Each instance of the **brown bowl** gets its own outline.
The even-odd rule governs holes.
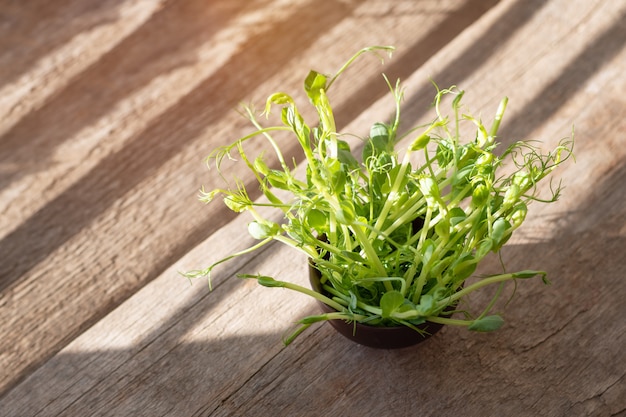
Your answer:
[[[443,325],[434,323],[427,322],[414,326],[424,332],[419,332],[406,326],[393,326],[389,327],[375,326],[354,322],[348,322],[341,320],[328,320],[331,326],[341,334],[352,341],[369,347],[383,349],[392,349],[408,347],[415,345],[429,338],[442,329]],[[309,264],[309,278],[312,288],[319,293],[323,293],[321,284],[319,271]],[[321,302],[317,302],[325,313],[337,312],[333,308]]]

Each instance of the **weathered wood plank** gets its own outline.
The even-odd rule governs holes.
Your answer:
[[[626,103],[620,92],[625,91],[625,2],[552,2],[509,1],[502,3],[407,79],[407,102],[423,109],[432,94],[424,99],[428,74],[441,84],[456,82],[468,90],[467,102],[490,113],[503,93],[510,95],[510,111],[503,127],[503,141],[520,136],[540,137],[550,144],[567,133],[575,121],[577,133],[577,162],[560,173],[568,187],[560,204],[550,207],[535,206],[524,232],[505,253],[510,269],[540,266],[550,271],[553,287],[545,288],[539,282],[521,285],[506,311],[507,326],[496,334],[480,335],[449,327],[418,348],[395,351],[375,351],[346,342],[324,325],[306,334],[286,350],[278,342],[290,319],[315,309],[311,301],[231,279],[235,270],[260,271],[305,282],[303,261],[274,245],[258,256],[225,267],[215,277],[215,291],[209,294],[205,286],[181,287],[176,272],[204,264],[207,252],[216,257],[246,243],[233,240],[248,220],[242,217],[225,226],[60,352],[2,399],[0,407],[22,414],[73,415],[232,415],[385,414],[468,415],[543,415],[617,415],[626,411],[624,374],[626,331],[621,304],[626,295],[622,281],[626,268],[622,261],[626,219],[625,165]],[[384,98],[359,116],[351,126],[362,130],[361,122],[386,115]],[[406,113],[417,121],[425,114],[417,108]],[[471,298],[477,301],[489,297],[487,293]],[[495,261],[483,269],[497,268]]]
[[[453,0],[442,2],[399,2],[391,6],[384,2],[283,0],[231,1],[165,1],[113,0],[89,3],[68,0],[47,14],[44,1],[9,9],[0,61],[16,65],[6,70],[0,107],[2,114],[0,150],[0,239],[0,323],[0,393],[5,391],[150,280],[160,275],[177,259],[232,218],[217,205],[207,208],[195,202],[195,193],[202,182],[210,188],[216,185],[215,177],[207,179],[200,160],[210,150],[237,137],[249,125],[233,111],[239,100],[250,98],[259,103],[280,84],[299,91],[303,72],[320,62],[333,70],[359,47],[377,43],[396,44],[400,49],[400,59],[390,75],[408,75],[485,11],[495,1]],[[378,79],[375,88],[357,83],[340,87],[339,119],[347,122],[385,92]],[[381,68],[373,58],[359,68],[369,81]],[[18,49],[32,53],[19,56]]]
[[[218,406],[211,415],[236,415],[276,413],[306,415],[323,410],[326,414],[351,412],[355,415],[492,415],[623,415],[626,411],[625,346],[626,327],[621,306],[626,290],[622,282],[626,269],[622,259],[626,219],[625,156],[626,103],[620,92],[626,91],[625,69],[626,9],[624,3],[604,2],[571,9],[560,25],[532,24],[518,28],[507,46],[486,59],[464,83],[473,98],[484,90],[483,102],[493,101],[493,92],[504,91],[511,96],[512,120],[505,121],[504,135],[540,136],[549,143],[567,133],[572,122],[577,123],[577,163],[561,173],[567,188],[560,204],[550,207],[535,207],[529,225],[504,254],[511,270],[537,265],[550,271],[553,286],[546,289],[539,282],[520,286],[507,311],[508,326],[494,335],[476,335],[448,327],[427,344],[397,352],[380,352],[352,345],[333,335],[327,326],[292,349],[285,349],[232,396]],[[502,19],[523,2],[503,4],[490,15],[439,54],[407,82],[421,84],[420,75],[439,66],[443,75],[450,64],[457,62],[461,44],[473,44],[485,34],[494,35],[492,25],[508,25]],[[564,3],[552,2],[534,18],[543,23],[566,10]],[[571,23],[581,29],[576,35],[566,30]],[[481,269],[498,269],[495,261]],[[406,101],[418,102],[422,99],[409,96]],[[550,43],[559,41],[560,49],[553,48]],[[486,299],[488,293],[471,298]],[[534,56],[529,63],[522,58]]]

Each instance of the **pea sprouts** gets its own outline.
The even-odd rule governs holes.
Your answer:
[[[337,132],[328,92],[330,86],[357,57],[368,52],[392,52],[392,47],[370,47],[359,51],[333,78],[312,70],[304,81],[305,91],[318,116],[315,125],[306,123],[291,95],[281,92],[273,94],[266,101],[265,114],[280,108],[282,126],[263,127],[249,108],[246,113],[257,130],[216,151],[209,157],[219,165],[234,153],[246,164],[256,179],[265,198],[252,202],[244,185],[238,181],[234,189],[218,189],[201,193],[201,200],[208,202],[220,194],[228,208],[236,212],[247,211],[253,217],[247,231],[260,242],[249,249],[217,261],[205,269],[186,273],[188,277],[208,276],[218,264],[277,241],[305,254],[320,273],[324,294],[268,276],[243,274],[239,277],[255,279],[263,286],[286,288],[311,296],[335,309],[336,313],[312,316],[300,320],[301,327],[287,339],[287,343],[317,320],[341,319],[383,326],[403,324],[411,327],[429,321],[437,323],[466,326],[471,330],[490,331],[499,328],[504,322],[498,314],[490,314],[495,298],[476,318],[465,312],[463,320],[452,318],[444,312],[454,308],[462,297],[485,286],[540,276],[547,284],[546,272],[535,270],[509,272],[483,277],[468,285],[464,282],[473,275],[478,264],[490,253],[498,253],[526,217],[529,204],[535,202],[551,203],[558,199],[562,185],[551,186],[549,197],[538,197],[537,185],[573,154],[573,137],[564,139],[550,152],[544,153],[530,142],[516,142],[498,154],[497,133],[507,105],[507,99],[502,99],[489,128],[480,120],[461,110],[463,91],[456,88],[436,89],[433,122],[399,136],[400,107],[404,92],[398,81],[393,87],[385,77],[396,104],[395,116],[391,123],[374,122],[359,152],[353,151],[341,132]],[[286,162],[273,133],[288,130],[302,147],[307,178],[299,179]],[[279,162],[279,169],[270,168],[263,153],[253,158],[246,153],[246,143],[260,140],[267,141]],[[284,221],[278,223],[259,214],[258,206],[270,206],[281,212]],[[470,124],[475,132],[469,139],[461,138],[463,124]],[[452,98],[449,112],[444,111],[444,98]]]

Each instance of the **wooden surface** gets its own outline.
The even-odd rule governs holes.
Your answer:
[[[0,1],[0,359],[0,416],[266,415],[589,416],[626,416],[626,261],[626,0],[448,0],[444,1],[270,0],[104,0]],[[442,86],[457,85],[466,90],[465,105],[489,118],[503,95],[510,97],[500,140],[539,139],[552,146],[576,127],[576,160],[558,173],[567,187],[558,205],[532,205],[527,222],[503,253],[509,269],[541,268],[548,270],[553,286],[524,281],[504,310],[507,325],[495,334],[477,334],[449,327],[418,347],[392,351],[378,351],[349,343],[325,324],[313,327],[287,348],[280,339],[298,317],[317,310],[312,300],[233,278],[237,272],[260,272],[305,284],[306,260],[275,244],[260,253],[229,263],[215,272],[212,293],[202,280],[191,285],[177,272],[197,268],[254,242],[245,234],[246,216],[234,217],[219,204],[203,205],[195,197],[201,184],[210,189],[220,181],[201,161],[213,149],[249,131],[249,124],[235,112],[239,101],[263,105],[266,96],[280,88],[303,100],[300,83],[310,68],[332,73],[361,46],[392,43],[398,50],[384,67],[373,57],[365,58],[331,94],[340,129],[364,135],[373,122],[387,119],[393,109],[380,73],[403,80],[406,90],[403,115],[406,128],[429,118],[428,107],[434,94],[430,79]],[[242,168],[234,164],[227,174],[250,179]],[[470,305],[490,298],[487,290],[469,299]],[[285,141],[288,156],[300,159],[295,147]],[[497,261],[491,259],[480,271],[497,270]]]

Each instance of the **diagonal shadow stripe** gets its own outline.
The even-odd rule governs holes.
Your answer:
[[[533,18],[548,2],[541,0],[518,0],[495,22],[476,41],[473,47],[467,48],[440,71],[430,77],[441,86],[455,85],[476,71],[488,58],[496,53],[516,32]],[[403,117],[405,121],[416,120],[429,111],[435,91],[429,82],[417,90],[403,105]]]
[[[338,1],[320,3],[310,0],[294,10],[287,16],[249,40],[215,73],[165,113],[163,117],[140,133],[125,147],[101,160],[92,170],[23,223],[0,242],[2,261],[0,265],[0,300],[11,284],[25,277],[28,272],[108,209],[116,200],[134,188],[143,180],[152,175],[164,164],[197,138],[210,125],[232,110],[242,94],[253,89],[264,74],[278,72],[285,63],[299,55],[291,48],[285,48],[285,44],[298,46],[298,51],[303,51],[316,40],[315,34],[333,27],[346,17],[357,4]],[[60,349],[70,340],[128,297],[142,282],[131,291],[117,295],[116,299],[103,300],[102,304],[93,308],[80,324],[38,351],[31,353],[27,363],[19,363],[9,376],[3,377],[0,382],[0,391],[5,391],[29,374]],[[152,268],[148,281],[180,257],[180,251],[189,249],[183,244],[160,260],[159,269]],[[209,229],[219,228],[222,224],[214,220],[206,222]],[[219,97],[219,107],[207,105],[212,97]],[[303,27],[302,21],[315,21],[315,25]],[[191,238],[200,239],[201,233],[211,233],[205,230]],[[240,76],[242,69],[247,72],[245,76]]]
[[[310,5],[299,11],[241,49],[241,53],[234,57],[210,79],[185,98],[160,121],[149,128],[125,148],[103,160],[82,179],[35,214],[0,243],[0,249],[9,252],[12,263],[0,270],[0,290],[4,289],[83,228],[96,216],[106,210],[110,201],[127,192],[183,148],[206,124],[219,119],[230,106],[223,106],[212,113],[207,120],[197,123],[187,115],[191,109],[206,108],[207,96],[221,97],[224,102],[237,100],[231,92],[236,90],[238,95],[243,90],[252,88],[255,77],[233,77],[233,73],[241,68],[254,67],[266,72],[276,72],[282,64],[281,55],[285,61],[295,56],[288,51],[280,50],[274,44],[277,37],[292,36],[292,44],[299,44],[302,49],[315,38],[299,25],[297,21],[318,21],[314,28],[316,32],[326,27],[332,27],[351,10],[343,3],[315,6]],[[416,53],[400,61],[394,68],[402,73],[411,71],[422,63],[423,57],[436,52],[431,42],[434,36],[441,33],[436,31],[428,36],[426,41],[417,43],[410,51]],[[213,218],[206,220],[198,232],[189,236],[189,241],[182,242],[173,250],[174,256],[179,256],[192,244],[196,244],[219,225]],[[150,153],[148,144],[153,137],[185,138],[159,143],[157,151]],[[360,108],[364,102],[360,96],[357,107],[354,100],[338,109],[338,113],[353,111],[350,107]],[[462,22],[462,28],[469,24],[457,11],[448,23]],[[120,171],[120,167],[125,167],[123,180],[115,182],[106,181]],[[476,18],[484,12],[482,8],[470,15]],[[63,219],[69,214],[75,219],[69,224]],[[168,258],[156,268],[160,270],[167,266]],[[293,38],[293,33],[298,33],[300,38]],[[342,8],[342,13],[337,13],[337,7]],[[295,147],[285,153],[294,153]],[[28,257],[18,256],[28,252]],[[424,47],[423,53],[416,51]],[[169,136],[162,132],[173,132]],[[463,14],[469,10],[464,8]],[[384,94],[384,86],[380,93]],[[230,218],[225,217],[223,223]]]
[[[440,85],[453,85],[466,78],[478,69],[484,61],[497,52],[500,48],[516,31],[527,23],[547,2],[540,0],[518,0],[475,42],[481,47],[466,49],[440,71],[431,77],[436,82]],[[426,84],[421,87],[402,104],[402,119],[404,124],[412,126],[411,120],[417,120],[429,111],[435,91],[431,84]],[[395,66],[391,65],[391,71],[384,71],[390,80],[401,79],[404,72],[404,64]],[[428,58],[422,58],[414,46],[409,57],[403,57],[400,61],[417,60],[422,64]],[[384,93],[389,95],[389,91],[379,77],[373,77],[367,84],[384,86]],[[352,114],[351,110],[340,106],[337,111],[338,115],[344,112]],[[376,98],[383,97],[378,95],[383,89],[376,91]],[[358,107],[358,103],[353,104]],[[390,112],[390,117],[394,117]],[[355,147],[354,151],[358,151]]]
[[[191,93],[182,99],[160,119],[141,133],[125,147],[101,160],[96,166],[64,192],[34,214],[0,242],[0,252],[4,258],[0,268],[0,291],[5,289],[89,224],[95,218],[107,210],[114,201],[132,189],[199,136],[205,128],[218,120],[236,104],[241,94],[252,90],[256,85],[258,78],[267,73],[277,72],[284,64],[298,55],[276,39],[287,39],[301,51],[316,40],[315,34],[337,24],[347,16],[356,4],[347,5],[343,2],[326,2],[321,5],[311,0],[243,45],[236,54],[211,77],[201,84]],[[207,105],[211,97],[220,97],[220,107]],[[236,75],[242,68],[253,73],[242,77]],[[314,26],[302,27],[302,21],[317,21]],[[167,138],[155,143],[154,138]],[[213,222],[210,227],[220,227]]]
[[[463,6],[447,15],[445,19],[426,35],[418,39],[410,48],[396,51],[393,58],[385,66],[384,72],[391,81],[398,79],[402,80],[408,77],[436,53],[478,19],[488,10],[494,6],[500,0],[474,0],[466,2]],[[336,123],[338,127],[345,126],[370,106],[374,102],[388,94],[389,90],[379,74],[369,79],[366,84],[368,87],[355,94],[335,110]],[[458,74],[458,68],[453,68],[454,74]],[[401,54],[398,58],[397,54]]]
[[[238,1],[231,1],[228,6],[207,6],[205,0],[182,0],[167,2],[145,22],[97,61],[72,78],[64,89],[54,94],[39,108],[27,114],[0,138],[0,163],[9,166],[0,174],[0,188],[6,187],[12,182],[39,171],[46,167],[58,146],[74,137],[86,127],[93,126],[126,98],[139,91],[160,76],[197,62],[197,50],[246,9],[253,9],[270,0],[253,0],[242,7]],[[106,90],[97,86],[106,85]]]
[[[0,89],[6,85],[13,82],[31,69],[40,60],[82,32],[90,30],[95,26],[102,25],[115,21],[119,18],[119,14],[115,9],[125,0],[104,0],[97,2],[82,2],[74,0],[58,0],[53,3],[46,0],[30,0],[26,2],[13,2],[13,4],[3,4],[0,13],[3,23],[0,27]]]
[[[525,139],[536,126],[540,126],[552,117],[563,105],[567,101],[576,95],[588,80],[621,51],[626,47],[626,8],[616,22],[595,38],[593,42],[589,45],[566,66],[559,76],[554,78],[548,85],[543,88],[541,93],[525,104],[515,117],[506,123],[499,132],[499,136],[503,138],[517,138],[521,140]]]

